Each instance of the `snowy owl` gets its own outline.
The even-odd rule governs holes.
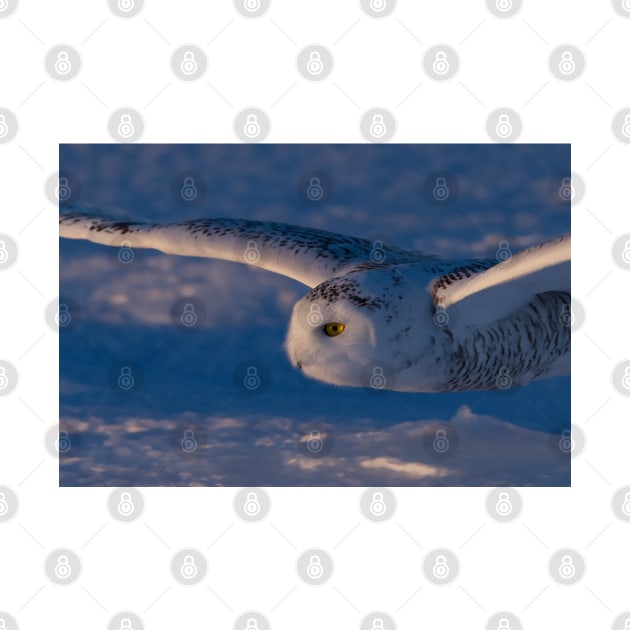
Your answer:
[[[570,373],[571,298],[570,293],[570,234],[511,255],[509,250],[493,259],[448,260],[327,231],[272,222],[231,219],[202,219],[170,224],[141,223],[108,218],[96,213],[71,212],[60,216],[60,235],[65,238],[84,239],[113,247],[152,248],[168,254],[213,258],[249,264],[295,279],[312,289],[293,308],[285,345],[291,364],[311,378],[331,384],[411,392],[496,390],[525,385],[538,379]]]

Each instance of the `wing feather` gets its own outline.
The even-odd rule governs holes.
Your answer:
[[[506,260],[484,270],[463,270],[445,274],[435,280],[430,288],[435,306],[447,309],[455,307],[460,315],[457,319],[467,325],[480,326],[495,321],[516,311],[530,302],[536,294],[551,291],[571,292],[571,275],[570,271],[571,245],[570,235],[565,235],[554,240],[545,242],[520,252]]]
[[[313,287],[334,276],[343,274],[362,263],[369,263],[383,266],[427,260],[431,257],[360,238],[340,235],[332,232],[280,223],[235,219],[202,219],[170,224],[146,223],[114,219],[103,216],[93,213],[73,212],[60,214],[60,237],[72,239],[83,239],[109,246],[154,249],[170,254],[220,259],[253,265],[286,276]]]

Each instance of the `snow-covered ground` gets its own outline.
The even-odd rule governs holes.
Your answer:
[[[115,249],[64,239],[60,240],[60,297],[69,306],[73,322],[60,333],[60,426],[70,434],[72,448],[60,457],[61,485],[221,485],[244,486],[287,485],[569,485],[571,459],[558,447],[562,432],[570,426],[570,378],[558,378],[507,391],[448,394],[410,394],[335,387],[309,380],[291,367],[281,348],[293,303],[309,289],[289,279],[234,263],[171,256],[149,251],[135,251],[133,262],[122,264]],[[67,145],[60,148],[61,175],[68,178],[73,201],[91,203],[106,214],[141,220],[177,221],[205,217],[227,217],[282,221],[354,235],[445,256],[494,257],[503,240],[513,251],[570,230],[570,206],[557,195],[563,178],[570,175],[570,146],[256,145],[191,146],[123,145]],[[310,202],[305,193],[313,178],[319,179],[325,194],[320,203]],[[439,177],[444,177],[450,193],[446,202],[438,203],[431,193]],[[131,366],[134,387],[125,392],[116,385],[123,366]],[[181,325],[184,304],[193,304],[198,323],[191,328]],[[186,179],[192,177],[198,196],[190,203],[179,196]],[[255,367],[261,385],[251,391],[243,383],[250,367]],[[441,454],[432,447],[437,435],[448,439],[448,450]],[[194,449],[181,449],[185,438],[194,438]]]

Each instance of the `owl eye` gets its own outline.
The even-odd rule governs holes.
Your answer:
[[[345,327],[345,325],[341,323],[336,322],[326,323],[323,329],[326,335],[330,337],[334,337],[342,333]]]

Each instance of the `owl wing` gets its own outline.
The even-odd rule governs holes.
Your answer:
[[[310,287],[315,287],[323,281],[342,274],[363,263],[378,266],[415,262],[432,258],[415,252],[384,246],[380,242],[342,235],[326,231],[280,223],[235,219],[202,219],[170,224],[145,223],[126,220],[117,220],[99,215],[93,209],[91,213],[71,212],[60,215],[60,237],[82,239],[109,246],[154,249],[170,254],[220,259],[253,265],[294,279]]]
[[[479,326],[489,324],[516,311],[530,302],[537,294],[550,291],[571,292],[571,275],[570,271],[571,245],[570,235],[565,235],[554,240],[545,242],[520,252],[487,269],[475,270],[474,267],[464,266],[441,276],[432,283],[431,289],[434,305],[445,309],[456,308],[461,315],[457,320],[468,325]]]

